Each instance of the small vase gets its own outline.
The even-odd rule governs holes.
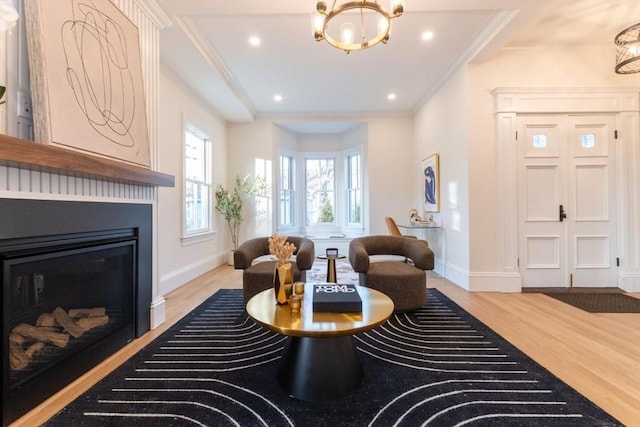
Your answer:
[[[293,279],[292,271],[292,267],[291,263],[287,262],[278,262],[275,269],[274,276],[274,288],[276,300],[277,304],[286,304],[288,301],[287,289],[287,285],[291,286]]]

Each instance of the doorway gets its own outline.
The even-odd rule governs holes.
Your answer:
[[[523,287],[618,287],[618,265],[616,221],[616,147],[615,114],[519,114],[516,119],[517,139],[517,183],[519,267]]]

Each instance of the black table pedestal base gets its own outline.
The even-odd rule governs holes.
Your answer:
[[[352,336],[321,338],[297,337],[291,336],[286,345],[278,372],[278,380],[282,388],[295,398],[300,400],[313,402],[335,400],[343,397],[360,387],[364,376],[362,366],[358,357],[355,344]]]

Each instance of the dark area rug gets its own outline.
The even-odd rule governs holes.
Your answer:
[[[256,326],[244,310],[241,290],[221,290],[51,419],[46,426],[330,426],[459,426],[621,426],[619,422],[549,372],[435,289],[429,289],[426,306],[414,312],[393,315],[388,322],[355,338],[365,374],[363,385],[345,399],[322,403],[300,402],[286,395],[278,385],[276,376],[285,337]]]
[[[585,292],[555,292],[544,294],[585,311],[592,313],[640,313],[640,299],[629,296],[621,293]]]

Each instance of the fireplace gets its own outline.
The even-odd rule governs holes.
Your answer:
[[[137,204],[0,199],[0,264],[3,286],[1,311],[2,319],[3,425],[8,424],[65,386],[136,337],[150,329],[149,310],[151,299],[151,204]]]

